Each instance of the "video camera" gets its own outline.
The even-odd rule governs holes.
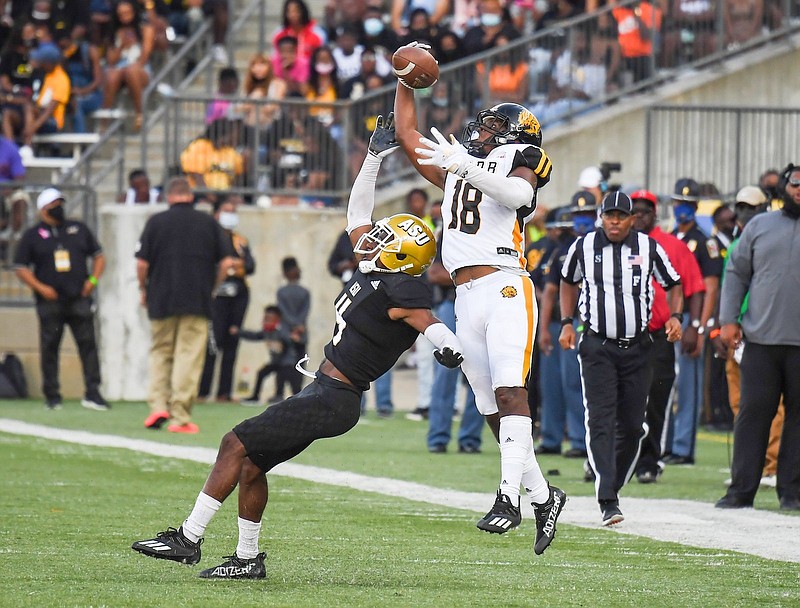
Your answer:
[[[621,184],[617,183],[609,183],[609,179],[612,173],[619,172],[622,170],[622,166],[620,162],[602,162],[599,167],[602,178],[602,182],[606,186],[604,190],[605,193],[618,191],[621,187]]]

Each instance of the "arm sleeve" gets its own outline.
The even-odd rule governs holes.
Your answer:
[[[378,173],[382,160],[367,153],[359,172],[354,181],[348,203],[347,214],[348,223],[346,229],[348,234],[358,227],[372,224],[372,213],[374,209],[375,197],[375,187]]]
[[[681,283],[681,277],[672,265],[665,251],[656,241],[651,238],[650,240],[653,256],[653,268],[654,276],[662,287],[666,290]]]

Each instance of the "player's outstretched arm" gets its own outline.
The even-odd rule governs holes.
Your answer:
[[[462,353],[463,349],[457,336],[443,323],[431,313],[430,309],[417,309],[391,308],[388,312],[390,318],[394,320],[402,320],[421,333],[435,346],[434,355],[437,361],[442,365],[449,368],[456,368],[462,363],[463,359]]]
[[[398,143],[417,171],[426,179],[433,184],[443,189],[446,172],[439,167],[419,164],[415,148],[419,147],[422,135],[417,129],[417,116],[414,98],[414,91],[403,85],[398,80],[394,108],[396,133]]]
[[[382,160],[397,149],[393,114],[389,113],[385,119],[382,115],[377,117],[375,129],[370,139],[367,154],[355,179],[348,202],[347,211],[348,224],[346,229],[349,235],[351,243],[354,247],[362,235],[370,230],[372,226],[372,213],[374,209],[376,182]]]

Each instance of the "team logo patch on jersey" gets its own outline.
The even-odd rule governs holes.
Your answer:
[[[349,291],[352,296],[355,296],[361,289],[361,287],[359,283],[355,283],[350,287]]]
[[[71,235],[73,234],[77,234],[79,230],[79,226],[68,226],[66,230],[66,233]]]
[[[371,284],[374,290],[377,290],[380,285],[380,281],[378,280],[374,281],[371,281]]]
[[[706,241],[706,248],[711,259],[715,259],[720,257],[720,253],[717,241],[713,238]]]
[[[501,295],[505,298],[512,298],[516,297],[518,292],[515,287],[511,286],[506,286],[501,289]]]
[[[697,241],[693,239],[687,242],[687,246],[692,253],[694,253],[697,247]]]

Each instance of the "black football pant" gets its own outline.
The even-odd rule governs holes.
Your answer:
[[[69,326],[77,346],[83,370],[86,396],[91,396],[98,392],[101,381],[99,360],[96,342],[91,298],[78,298],[70,300],[44,301],[38,302],[36,306],[40,329],[40,343],[42,382],[43,392],[47,400],[61,400],[59,377],[59,352],[65,325]]]
[[[234,297],[218,297],[214,299],[212,314],[212,330],[216,348],[216,353],[211,348],[207,349],[206,356],[198,393],[199,397],[207,397],[210,393],[217,353],[221,354],[220,374],[217,392],[217,397],[231,397],[235,362],[239,343],[239,335],[230,333],[231,326],[241,328],[249,300],[249,293],[244,289]]]
[[[621,348],[615,341],[584,334],[579,343],[579,360],[588,419],[586,444],[589,462],[596,475],[595,487],[598,501],[618,500],[618,492],[632,476],[644,434],[644,426],[647,397],[650,385],[649,351],[651,343],[647,336],[626,348]]]
[[[740,410],[734,421],[734,444],[732,464],[732,482],[727,494],[744,502],[752,502],[758,489],[763,469],[771,424],[777,410],[782,393],[784,398],[785,416],[778,457],[777,474],[777,493],[779,498],[800,499],[800,346],[768,346],[747,342],[745,347],[740,367],[741,375],[741,393]]]
[[[649,390],[649,396],[646,411],[647,434],[642,444],[641,451],[636,467],[637,474],[649,472],[657,475],[660,471],[659,462],[665,448],[667,424],[671,402],[671,396],[675,378],[675,349],[674,344],[667,341],[666,333],[663,329],[651,333],[653,340],[649,355],[652,378]]]

